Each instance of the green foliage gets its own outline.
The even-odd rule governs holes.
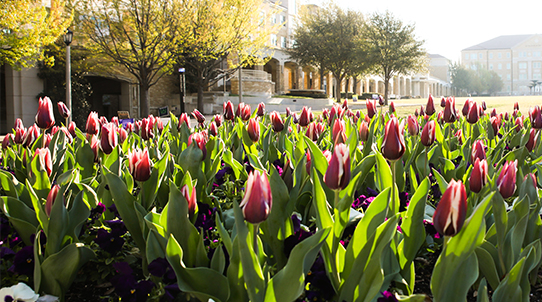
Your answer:
[[[450,65],[452,86],[455,88],[463,90],[469,93],[482,94],[486,93],[491,95],[501,91],[504,85],[502,80],[498,74],[494,71],[488,70],[483,66],[479,64],[474,66],[473,68],[468,68],[462,65],[456,63]]]

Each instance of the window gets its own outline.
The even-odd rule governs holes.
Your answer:
[[[536,57],[541,57],[541,52],[539,51],[535,51],[534,53],[533,51],[533,56]]]
[[[471,65],[471,69],[473,70],[477,70],[477,66],[475,65]]]
[[[519,80],[527,80],[527,74],[523,73],[524,74],[519,74]]]
[[[286,48],[287,47],[286,42],[286,38],[284,37],[280,37],[281,44],[280,44],[282,48]]]
[[[493,64],[489,64],[489,70],[493,70]]]
[[[260,26],[265,24],[265,12],[260,12]]]
[[[509,74],[507,74],[506,78],[507,80],[511,80],[511,75]]]
[[[501,52],[497,53],[497,56],[499,59],[502,58],[502,54],[500,53]]]
[[[520,70],[521,69],[526,69],[527,67],[527,63],[523,62],[522,62],[518,64]]]
[[[518,57],[522,58],[520,57],[525,57],[525,55],[526,57],[525,52],[519,52],[518,55]]]
[[[542,63],[540,62],[533,62],[533,68],[540,68],[542,67]]]
[[[468,60],[469,58],[469,54],[465,54],[465,59]]]
[[[476,60],[477,56],[477,55],[473,53],[473,55],[472,53],[470,57],[472,60]]]
[[[537,73],[533,74],[533,79],[537,80],[542,78],[540,73]]]
[[[506,58],[510,58],[510,52],[507,52],[506,54]]]
[[[509,63],[507,63],[507,69],[510,70],[511,68],[511,64]]]
[[[488,53],[489,59],[493,59],[493,53],[489,53],[489,55]]]
[[[497,69],[500,70],[502,69],[502,65],[503,64],[499,63]]]
[[[275,14],[274,13],[271,17],[271,20],[272,24],[276,24],[277,22],[277,18]]]
[[[483,54],[481,53],[478,54],[478,59],[483,59]]]
[[[277,36],[275,34],[271,34],[271,45],[273,46],[277,46]]]
[[[284,25],[282,26],[286,26],[286,17],[284,15],[280,15],[280,23]]]

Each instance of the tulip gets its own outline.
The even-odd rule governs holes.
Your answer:
[[[15,128],[15,132],[14,143],[17,144],[23,144],[24,140],[27,130],[26,128]]]
[[[443,123],[443,113],[444,113],[443,111],[439,111],[437,114],[437,122],[442,125]]]
[[[93,151],[94,157],[94,161],[96,164],[99,160],[99,142],[96,136],[94,135],[87,135],[87,139],[88,139],[90,143],[91,149]]]
[[[497,179],[496,183],[500,193],[504,199],[511,197],[514,194],[516,187],[517,160],[512,162],[508,160],[504,165]]]
[[[364,142],[366,142],[368,139],[369,133],[368,124],[366,121],[362,121],[360,125],[359,132],[360,140]]]
[[[301,111],[298,123],[299,123],[300,126],[305,127],[309,125],[310,119],[311,108],[306,108],[308,107],[304,106]]]
[[[65,119],[66,119],[70,116],[71,112],[70,111],[67,107],[63,102],[57,102],[58,110],[61,116]]]
[[[405,145],[403,133],[404,129],[400,126],[398,121],[396,117],[392,117],[386,124],[384,138],[381,149],[383,156],[387,159],[391,161],[397,160],[404,154],[405,150]]]
[[[494,135],[495,136],[497,135],[500,128],[501,120],[499,116],[493,116],[495,117],[490,117],[490,123],[492,127]]]
[[[257,116],[262,117],[265,115],[265,104],[262,102],[258,104],[257,111]]]
[[[371,118],[377,113],[376,104],[376,100],[372,99],[367,99],[366,101],[367,115]]]
[[[436,137],[436,125],[434,120],[431,120],[427,123],[426,123],[422,131],[421,135],[420,140],[423,145],[427,147],[431,146],[434,142]]]
[[[131,174],[136,181],[141,181],[141,182],[145,181],[149,179],[151,175],[151,161],[146,148],[143,151],[137,148],[128,154],[129,166],[129,170]]]
[[[58,184],[53,186],[48,194],[46,201],[45,207],[45,211],[47,216],[50,217],[51,210],[57,196],[60,190],[60,184],[59,186]]]
[[[192,217],[196,211],[197,207],[197,198],[196,189],[194,186],[190,194],[190,188],[187,186],[189,185],[185,185],[181,188],[181,192],[183,196],[184,196],[188,203],[188,208],[189,216]]]
[[[2,147],[3,149],[7,149],[11,144],[11,140],[13,140],[13,134],[11,133],[7,133],[9,134],[6,134],[2,142]]]
[[[99,133],[100,121],[99,123],[98,113],[93,111],[92,113],[91,111],[87,119],[86,126],[86,132],[87,134],[96,135]]]
[[[514,109],[513,113],[512,114],[513,118],[517,118],[518,116],[519,111]]]
[[[115,129],[119,129],[112,123],[108,123],[102,126],[102,130],[100,136],[101,140],[100,141],[100,149],[106,154],[110,154],[116,146],[118,143],[117,130]]]
[[[518,102],[515,102],[514,105],[514,110],[518,110],[519,112],[519,106]]]
[[[281,132],[284,128],[284,124],[279,113],[277,111],[273,111],[270,115],[270,117],[273,129],[276,132]]]
[[[410,115],[408,115],[407,120],[407,127],[408,131],[411,136],[418,136],[419,132],[419,128],[420,128],[419,124],[417,120],[414,116]]]
[[[192,116],[196,119],[199,124],[203,124],[205,121],[205,117],[199,110],[195,109],[194,110],[192,113]]]
[[[433,215],[433,223],[436,230],[441,234],[445,236],[453,236],[460,232],[465,220],[467,209],[467,199],[465,187],[461,181],[456,181],[452,179],[449,184],[439,203]]]
[[[479,108],[478,110],[478,105],[474,102],[472,102],[469,108],[468,113],[466,117],[467,122],[471,124],[474,124],[478,122],[480,115]]]
[[[447,100],[447,98],[443,97],[441,99],[440,106],[443,108],[445,108]]]
[[[329,162],[328,167],[324,176],[324,182],[330,189],[335,190],[343,190],[349,184],[351,171],[350,164],[350,158],[349,151],[346,145],[341,143],[335,145],[334,151]]]
[[[523,130],[523,120],[519,117],[517,117],[515,121],[515,128],[516,132],[519,132],[522,128]]]
[[[467,117],[469,110],[471,106],[471,103],[474,102],[470,99],[467,99],[464,104],[462,108],[462,113],[464,117]]]
[[[188,145],[189,147],[192,143],[194,141],[203,154],[202,160],[206,158],[207,151],[206,146],[206,145],[208,141],[207,134],[204,130],[203,132],[196,132],[190,135],[188,139]]]
[[[23,121],[19,118],[17,118],[14,125],[14,129],[23,128],[25,128],[23,124]]]
[[[152,139],[154,136],[153,127],[154,129],[154,119],[150,118],[145,118],[141,120],[140,133],[140,135],[142,139],[147,140]]]
[[[188,114],[187,113],[183,113],[179,116],[179,120],[178,129],[180,129],[183,123],[184,124],[189,128],[190,128],[190,118]]]
[[[39,99],[39,105],[37,113],[35,117],[35,122],[40,129],[48,129],[52,127],[55,123],[53,109],[51,100],[47,97],[44,97]]]
[[[216,121],[212,121],[209,125],[209,129],[208,130],[210,135],[215,136],[219,135],[218,134],[218,128],[215,122]]]
[[[479,158],[476,158],[476,161],[474,162],[472,171],[469,179],[469,183],[470,191],[477,193],[480,192],[487,182],[488,170],[488,165],[485,159],[480,160]]]
[[[487,110],[487,106],[485,101],[483,99],[481,102],[481,107],[484,111]]]
[[[161,118],[157,117],[155,119],[155,124],[157,129],[159,133],[160,134],[161,134],[164,128],[163,123]]]
[[[119,118],[117,116],[113,116],[115,117],[112,117],[111,122],[112,123],[116,125],[118,128],[119,126]]]
[[[38,157],[40,167],[46,172],[48,176],[51,176],[53,166],[51,158],[51,154],[49,148],[37,148],[34,155],[33,160],[37,157]]]
[[[234,115],[234,111],[233,104],[229,100],[223,104],[223,115],[225,120],[233,120],[235,116]]]
[[[48,133],[47,132],[44,136],[44,142],[43,146],[46,147],[48,147],[52,139],[52,135]]]
[[[536,145],[538,137],[538,130],[533,128],[530,130],[530,134],[529,139],[525,146],[528,150],[531,153]]]
[[[249,120],[247,128],[247,131],[250,138],[254,143],[258,142],[258,141],[260,137],[260,125],[258,121],[254,118],[253,118]]]
[[[434,101],[432,95],[429,95],[425,111],[426,115],[430,116],[434,114],[436,112],[434,104]]]
[[[477,158],[481,159],[479,160],[486,159],[486,156],[485,147],[482,140],[478,140],[474,142],[472,149],[471,158],[471,162],[474,163],[476,159]]]
[[[541,129],[542,127],[542,115],[540,107],[537,104],[531,112],[530,110],[530,114],[531,124],[532,128],[537,129]]]
[[[31,147],[39,136],[39,129],[37,125],[35,123],[34,125],[27,129],[27,130],[23,139],[23,146],[26,147]]]
[[[380,95],[378,96],[379,100],[379,105],[382,106],[386,103],[385,102],[384,98]]]
[[[305,133],[305,135],[311,139],[313,141],[317,141],[319,137],[319,135],[318,131],[316,127],[317,122],[314,122],[309,124]]]
[[[250,118],[251,114],[251,110],[250,105],[243,103],[245,102],[240,102],[242,103],[239,103],[236,112],[236,116],[239,117],[244,121],[248,121]]]
[[[495,108],[494,107],[490,113],[490,117],[497,116],[497,112]]]
[[[70,144],[73,142],[73,137],[69,131],[66,127],[61,127],[60,126],[59,131],[63,132],[67,139]]]
[[[416,118],[419,117],[419,112],[417,108],[416,107],[414,114]]]
[[[457,119],[455,105],[455,99],[451,98],[447,98],[445,101],[445,107],[443,115],[443,118],[446,123],[452,123],[456,121]]]
[[[460,129],[455,133],[455,136],[458,140],[458,142],[461,146],[462,144],[462,130]]]
[[[389,108],[389,112],[391,113],[395,113],[396,111],[395,106],[393,100],[391,103],[390,101]]]
[[[292,113],[289,107],[286,107],[285,111],[286,117],[292,116],[291,115]]]
[[[272,194],[268,178],[266,174],[262,173],[258,170],[255,170],[249,174],[246,184],[244,196],[240,205],[244,216],[247,221],[254,224],[258,224],[266,220],[271,210],[272,204]]]
[[[70,134],[73,138],[76,138],[77,136],[75,129],[76,129],[76,123],[73,121],[71,121],[68,127],[68,130]]]
[[[335,142],[339,139],[343,144],[346,140],[345,129],[345,124],[344,120],[336,119],[333,125],[332,132],[332,141]]]
[[[342,105],[342,108],[346,110],[348,109],[348,103],[347,99],[345,99]]]
[[[215,116],[214,114],[213,120],[215,123],[217,127],[217,128],[221,126],[222,124],[222,120],[223,122],[222,116],[218,114],[216,114]]]
[[[124,128],[120,127],[121,128],[117,128],[118,139],[118,143],[122,144],[126,139],[128,135],[128,133]]]
[[[537,179],[534,173],[528,173],[524,178],[524,182],[528,181],[528,180],[532,181],[533,187],[537,188]]]
[[[426,115],[425,109],[423,105],[420,106],[420,110],[419,114],[422,116]]]

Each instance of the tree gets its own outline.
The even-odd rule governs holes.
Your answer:
[[[86,45],[93,49],[97,56],[106,56],[122,66],[137,79],[140,89],[140,111],[142,116],[148,116],[150,107],[149,89],[158,82],[160,78],[169,73],[175,63],[183,37],[187,35],[182,32],[186,30],[186,25],[182,23],[185,18],[178,13],[181,11],[178,0],[82,0],[79,6],[84,31],[90,42]]]
[[[371,17],[365,31],[365,35],[369,46],[369,53],[372,61],[375,63],[376,71],[383,76],[385,89],[384,98],[387,104],[389,89],[389,82],[392,77],[399,74],[407,74],[413,72],[423,72],[426,68],[427,52],[422,48],[424,40],[417,41],[414,34],[415,27],[412,25],[404,25],[402,21],[397,19],[388,11],[384,13],[374,13]]]
[[[484,93],[493,94],[502,90],[503,82],[499,75],[496,72],[485,69],[481,64],[474,65],[473,69],[467,69],[463,66],[457,63],[450,65],[451,75],[452,87],[465,91],[468,93],[473,93],[479,95]]]
[[[2,0],[0,3],[0,65],[4,64],[8,64],[17,69],[35,66],[36,62],[45,58],[43,51],[45,46],[54,42],[66,29],[71,22],[71,17],[66,16],[64,9],[64,1],[60,0],[51,3],[55,4],[49,9],[42,5],[42,1],[34,0]]]
[[[265,19],[260,14],[263,9],[263,0],[185,0],[180,7],[180,15],[186,20],[186,25],[180,64],[189,67],[186,71],[192,73],[198,93],[198,110],[203,111],[203,91],[223,78],[232,74],[240,67],[249,65],[262,64],[264,55],[265,45],[269,38],[270,34],[275,33],[281,25],[265,25]],[[230,68],[219,68],[227,61]],[[270,11],[269,15],[275,14],[277,11]]]

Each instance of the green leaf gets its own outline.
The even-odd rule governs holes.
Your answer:
[[[0,199],[0,206],[9,220],[17,231],[19,235],[25,244],[25,245],[29,246],[33,244],[31,240],[32,235],[36,233],[36,230],[39,225],[39,222],[36,217],[36,213],[31,209],[25,205],[22,201],[16,199],[10,196],[2,196]]]
[[[497,288],[500,282],[499,276],[497,272],[497,268],[493,258],[491,254],[482,247],[478,247],[475,251],[476,253],[482,274],[487,278],[492,288]]]
[[[303,134],[303,138],[311,153],[311,165],[318,171],[323,175],[325,175],[328,165],[328,163],[322,151],[311,139],[304,135]]]
[[[525,256],[518,261],[506,276],[495,290],[492,297],[492,301],[496,302],[517,301],[522,301],[522,288],[520,287],[521,279],[523,273],[525,261]]]

